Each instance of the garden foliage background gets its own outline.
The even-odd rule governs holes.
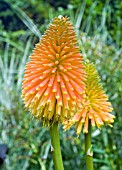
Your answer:
[[[53,170],[53,165],[50,150],[50,138],[48,129],[42,128],[41,123],[31,117],[29,113],[25,109],[21,97],[21,85],[25,64],[29,58],[28,57],[31,53],[34,46],[39,40],[50,22],[53,18],[59,15],[69,16],[73,23],[76,30],[81,51],[85,59],[90,59],[96,66],[101,78],[104,89],[109,97],[114,109],[113,113],[116,117],[113,129],[108,126],[104,126],[101,130],[93,129],[92,138],[95,169],[104,170],[118,170],[122,169],[122,1],[118,0],[70,0],[56,0],[58,1],[50,0],[0,0],[0,143],[6,143],[10,149],[4,167],[5,170]],[[76,170],[85,169],[85,165],[83,133],[78,139],[73,128],[65,133],[63,131],[61,126],[61,147],[63,156],[64,164],[66,170]]]

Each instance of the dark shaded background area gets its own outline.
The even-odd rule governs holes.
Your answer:
[[[122,2],[119,0],[111,1],[113,0],[67,0],[63,1],[59,0],[55,1],[47,0],[20,0],[0,0],[0,143],[4,143],[8,145],[9,149],[9,153],[6,159],[4,166],[4,170],[38,170],[53,170],[53,165],[50,150],[50,138],[48,129],[42,128],[41,123],[31,117],[29,113],[24,108],[21,96],[21,85],[25,64],[28,60],[28,56],[32,53],[35,43],[37,43],[48,26],[51,20],[59,15],[69,16],[73,23],[76,31],[81,51],[85,59],[88,59],[94,63],[100,75],[104,89],[112,103],[114,109],[113,113],[116,117],[113,128],[105,125],[101,130],[94,128],[92,135],[92,141],[93,145],[95,169],[104,170],[118,170],[122,169],[122,90],[122,13]],[[83,141],[84,137],[83,132],[78,139],[73,128],[64,133],[61,126],[61,146],[65,169],[68,170],[74,169],[75,170],[85,169],[84,145]]]
[[[82,5],[84,2],[85,4],[85,8],[83,18],[84,24],[84,28],[82,24],[81,26],[83,27],[82,30],[85,31],[86,25],[85,20],[89,15],[92,9],[90,9],[93,5],[93,3],[95,7],[92,15],[92,19],[90,27],[94,29],[94,19],[96,20],[99,25],[101,20],[101,15],[106,21],[106,28],[113,40],[117,41],[117,36],[119,36],[121,40],[122,36],[121,29],[122,28],[121,23],[122,9],[122,5],[120,1],[118,0],[113,1],[109,0],[108,1],[104,0],[99,0],[92,2],[91,0],[85,1],[76,0],[76,2],[71,0],[69,1],[67,0],[63,2],[61,1],[47,1],[49,0],[43,1],[42,0],[39,2],[35,0],[28,1],[30,0],[25,1],[25,0],[16,2],[15,0],[8,1],[6,0],[1,0],[0,3],[0,19],[2,22],[6,31],[13,31],[26,29],[26,27],[21,20],[15,13],[11,7],[10,4],[14,5],[15,7],[19,8],[25,12],[30,18],[34,20],[35,23],[39,25],[44,24],[45,24],[45,19],[48,19],[50,14],[48,12],[53,11],[51,12],[57,13],[61,13],[61,12],[65,13],[70,16],[71,10],[71,8],[74,16],[75,14]],[[107,14],[104,16],[103,14],[105,9],[103,8],[106,8]],[[90,29],[91,34],[92,36],[92,29]]]

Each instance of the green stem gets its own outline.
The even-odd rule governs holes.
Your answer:
[[[89,133],[85,134],[85,147],[86,161],[86,170],[93,170],[94,169],[93,166],[93,155],[91,141],[91,126],[89,122],[89,127],[88,132]]]
[[[52,153],[54,165],[55,170],[64,170],[62,158],[60,147],[60,138],[58,128],[58,124],[56,123],[54,123],[52,127],[50,129],[51,141],[52,147],[51,151],[52,149]]]

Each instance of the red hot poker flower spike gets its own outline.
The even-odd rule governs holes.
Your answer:
[[[93,64],[92,64],[88,62],[85,64],[86,76],[87,76],[86,81],[86,96],[85,101],[82,108],[80,112],[75,115],[68,121],[66,120],[64,123],[64,129],[66,130],[70,128],[75,122],[76,124],[76,129],[78,136],[81,132],[83,124],[84,125],[84,129],[83,131],[84,133],[88,133],[89,120],[90,120],[90,124],[93,126],[97,125],[98,129],[99,128],[105,123],[109,124],[109,125],[114,122],[114,118],[115,116],[109,113],[112,111],[111,103],[107,101],[108,99],[106,95],[104,93],[102,86],[99,82],[100,82],[100,79],[98,74]]]
[[[44,124],[49,124],[56,122],[62,122],[63,118],[67,118],[81,110],[81,102],[83,101],[85,85],[84,81],[85,77],[84,67],[82,61],[83,60],[77,45],[77,41],[75,33],[72,24],[67,17],[58,16],[60,17],[55,18],[34,50],[32,55],[30,56],[30,60],[26,66],[22,88],[22,96],[24,100],[25,107],[29,109],[34,116],[41,119]]]

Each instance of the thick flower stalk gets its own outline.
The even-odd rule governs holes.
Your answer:
[[[95,67],[92,63],[88,62],[85,64],[86,78],[86,89],[85,93],[86,95],[84,103],[82,108],[80,112],[75,115],[68,121],[67,120],[63,123],[65,124],[64,127],[65,130],[70,128],[75,122],[76,124],[76,130],[78,135],[80,134],[83,126],[84,125],[83,133],[88,133],[88,127],[91,126],[91,125],[93,126],[97,125],[98,129],[99,128],[106,123],[110,125],[114,122],[114,118],[115,116],[109,113],[112,111],[111,103],[109,101],[108,103],[108,98],[105,94],[103,90],[102,86],[100,83],[100,79]],[[90,122],[90,125],[89,124]]]
[[[67,118],[77,113],[81,110],[82,103],[84,96],[85,82],[84,84],[85,76],[84,68],[82,60],[83,59],[80,53],[79,47],[77,45],[77,41],[75,33],[72,24],[67,17],[58,16],[60,17],[54,19],[42,38],[33,51],[33,53],[30,57],[30,61],[26,65],[22,87],[22,96],[24,100],[25,106],[32,114],[34,116],[42,120],[43,124],[50,125],[56,122],[62,122],[64,118]]]

